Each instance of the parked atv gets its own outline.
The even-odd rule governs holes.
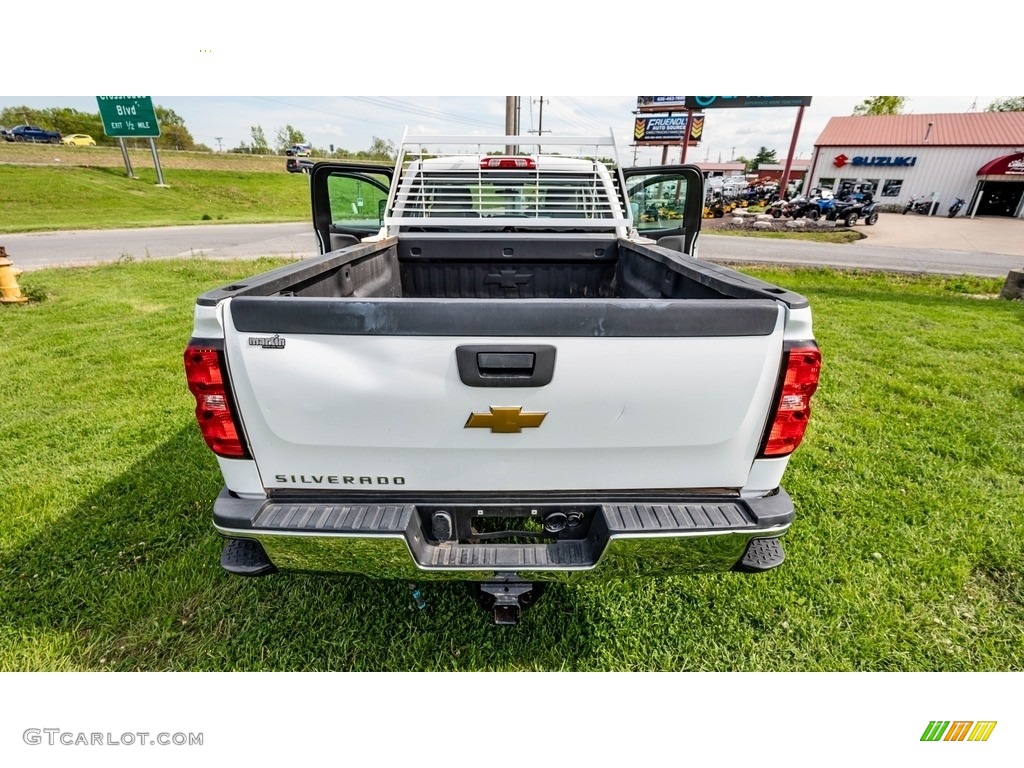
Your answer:
[[[804,197],[797,197],[790,201],[785,213],[787,215],[794,219],[806,216],[811,212],[816,213],[818,212],[816,205],[810,200]]]
[[[789,203],[787,200],[779,199],[774,201],[765,209],[765,213],[770,215],[776,219],[780,218],[784,215],[788,215]]]
[[[815,221],[824,216],[828,219],[828,214],[834,209],[836,202],[830,188],[813,188],[811,191],[810,206],[804,214],[805,218]]]
[[[827,215],[828,220],[840,221],[847,227],[852,227],[861,219],[869,226],[877,223],[879,216],[877,205],[871,193],[865,193],[859,196],[850,196],[840,201],[836,201],[834,207]]]
[[[703,214],[703,218],[721,218],[731,211],[735,209],[736,205],[734,201],[725,199],[722,195],[716,194],[706,199]]]

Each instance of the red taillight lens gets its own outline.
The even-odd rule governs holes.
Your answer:
[[[785,360],[784,380],[769,423],[769,428],[760,453],[760,457],[777,457],[789,455],[798,447],[803,438],[811,412],[810,401],[819,383],[821,356],[819,348],[812,342],[796,342],[784,350]]]
[[[532,170],[536,169],[536,163],[534,158],[530,157],[489,157],[481,159],[481,169],[523,169]]]
[[[196,400],[196,417],[206,443],[215,454],[229,458],[248,458],[248,453],[240,437],[240,430],[231,408],[231,401],[224,383],[221,351],[215,349],[189,345],[185,351],[184,360],[186,376],[189,388]]]

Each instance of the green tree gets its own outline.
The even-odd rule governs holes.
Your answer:
[[[368,154],[370,159],[390,161],[394,160],[396,155],[396,147],[392,141],[373,136]]]
[[[762,146],[752,162],[752,168],[756,170],[760,168],[761,165],[768,164],[775,164],[778,162],[775,150],[768,150],[766,147]]]
[[[744,163],[744,173],[748,173],[752,170],[753,166],[753,161],[743,156],[737,156],[733,161],[739,163]]]
[[[277,129],[276,136],[276,148],[278,152],[283,152],[289,147],[295,144],[302,144],[307,142],[302,132],[298,130],[289,124]]]
[[[868,115],[896,115],[901,114],[908,101],[907,97],[899,96],[877,96],[867,98],[860,104],[854,107],[853,111],[853,115],[863,116]]]
[[[98,113],[85,113],[74,109],[55,107],[43,111],[47,114],[42,121],[48,121],[54,129],[60,131],[64,136],[79,133],[89,134],[99,143],[105,143],[102,123]]]
[[[0,113],[0,125],[11,126],[22,123],[34,124],[60,132],[64,135],[83,133],[90,135],[101,145],[114,145],[118,140],[114,137],[105,137],[99,111],[88,113],[65,107],[54,107],[43,109],[34,109],[24,106],[4,108]],[[157,147],[165,149],[192,150],[202,149],[209,152],[209,147],[196,144],[183,119],[170,109],[157,105],[154,108],[160,128],[161,134],[156,140]],[[145,139],[128,140],[131,146],[140,147],[149,146]]]
[[[178,115],[171,109],[155,104],[154,109],[160,128],[160,136],[155,140],[158,148],[182,150],[194,150],[196,145],[192,136],[186,127],[184,119]]]
[[[42,109],[34,109],[24,106],[4,108],[0,113],[0,125],[11,127],[18,124],[27,123],[58,131],[65,135],[83,133],[91,135],[99,143],[103,143],[104,134],[98,112],[90,114],[68,108],[58,107]]]
[[[270,154],[270,148],[261,125],[251,126],[250,133],[252,140],[252,151],[258,154]]]
[[[30,108],[26,106],[18,106],[16,107],[7,107],[0,111],[0,124],[9,128],[21,124],[40,124],[42,115],[42,111]]]
[[[1024,96],[1019,96],[996,100],[989,104],[986,108],[985,112],[1017,112],[1024,111]]]

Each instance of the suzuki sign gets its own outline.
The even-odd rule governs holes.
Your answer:
[[[897,167],[911,167],[916,164],[917,156],[856,156],[851,159],[844,154],[840,154],[834,158],[833,165],[837,168],[842,168],[849,164],[855,167],[869,167],[874,166]]]

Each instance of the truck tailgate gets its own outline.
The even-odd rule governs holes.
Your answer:
[[[583,323],[570,318],[587,316],[585,302],[490,302],[472,327],[488,329],[486,335],[457,335],[463,312],[472,317],[473,307],[421,303],[416,333],[406,333],[400,315],[408,303],[362,302],[358,323],[344,318],[344,302],[241,298],[224,302],[225,355],[246,435],[265,488],[416,491],[484,491],[742,488],[760,444],[779,375],[786,307],[770,300],[705,300],[693,313],[680,309],[686,302],[641,302],[647,330],[622,319],[632,311],[631,303]],[[481,365],[510,363],[541,348],[554,348],[550,381],[542,385],[496,386],[465,383],[456,350],[469,347]],[[565,306],[564,335],[528,335],[531,314],[557,310]],[[664,305],[663,322],[650,304]],[[260,301],[280,302],[268,312]]]

